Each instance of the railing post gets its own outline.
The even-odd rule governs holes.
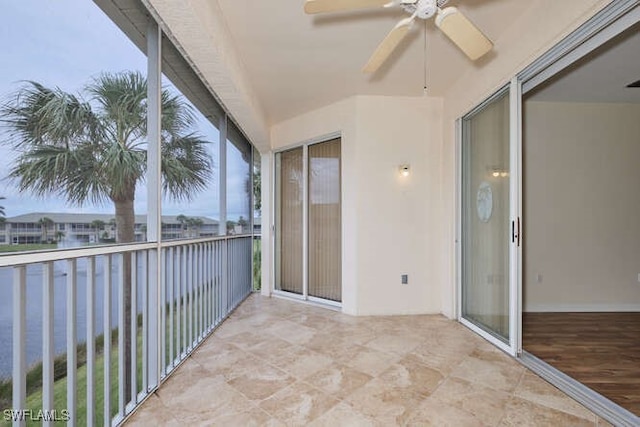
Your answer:
[[[162,340],[157,338],[159,338],[160,316],[164,309],[160,310],[159,304],[165,304],[160,299],[160,294],[161,278],[162,257],[159,249],[153,249],[148,252],[149,260],[148,262],[150,267],[147,274],[148,280],[146,285],[143,282],[143,286],[149,286],[146,300],[147,313],[145,318],[148,323],[145,331],[147,344],[146,349],[146,354],[142,355],[144,361],[146,358],[146,372],[142,375],[146,378],[144,392],[148,392],[154,389],[160,385],[160,375],[159,370],[163,363],[160,360]]]
[[[25,356],[26,338],[26,266],[18,266],[13,269],[14,274],[13,281],[13,397],[12,405],[14,410],[21,410],[26,409],[26,360]],[[20,420],[14,419],[13,424],[14,427],[25,425],[25,420]]]
[[[137,307],[137,290],[138,286],[137,273],[137,252],[131,252],[126,255],[130,256],[131,262],[131,294],[130,292],[131,302],[130,306],[131,314],[130,354],[131,395],[131,408],[135,407],[137,400],[137,337],[137,320],[138,316]]]
[[[90,256],[87,260],[86,299],[86,309],[87,317],[86,321],[87,325],[86,330],[86,371],[87,375],[86,388],[86,417],[87,425],[95,425],[94,409],[95,405],[95,313],[94,309],[95,303],[95,258]]]
[[[169,295],[168,294],[169,304],[169,335],[168,368],[165,372],[169,369],[173,367],[174,359],[174,344],[175,340],[174,333],[174,305],[175,301],[174,292],[174,247],[169,248],[166,262],[168,263],[167,283]],[[179,310],[178,312],[178,322],[179,320]]]
[[[53,365],[55,352],[54,349],[54,262],[48,262],[43,264],[43,310],[42,314],[43,320],[43,383],[43,398],[42,403],[44,411],[49,411],[54,409],[54,369]],[[42,425],[49,426],[53,425],[53,421],[45,420]]]
[[[120,419],[124,418],[126,409],[125,392],[125,385],[126,369],[129,369],[125,365],[125,331],[127,327],[125,324],[125,298],[124,294],[125,282],[125,257],[130,255],[128,253],[124,253],[117,256],[119,267],[117,280],[118,282],[118,401],[118,410]]]
[[[77,366],[77,335],[76,326],[77,290],[77,278],[76,259],[69,259],[66,264],[67,281],[66,320],[67,346],[67,409],[70,415],[70,419],[67,426],[75,426],[77,419],[77,376],[76,372]]]
[[[105,255],[103,265],[104,272],[103,295],[103,357],[104,365],[103,394],[103,425],[110,426],[111,424],[111,333],[111,277],[112,259],[111,255]]]

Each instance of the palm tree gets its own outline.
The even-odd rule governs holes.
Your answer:
[[[54,225],[55,224],[53,220],[47,217],[43,217],[38,220],[38,224],[40,225],[42,235],[41,240],[42,243],[46,243],[48,240],[48,229],[49,227]]]
[[[66,199],[71,205],[110,202],[115,206],[116,243],[134,242],[134,204],[136,187],[144,178],[147,166],[146,157],[147,81],[140,73],[131,71],[114,74],[105,73],[89,82],[84,89],[85,97],[65,92],[58,88],[49,88],[37,82],[28,82],[10,99],[0,107],[0,121],[9,131],[8,143],[17,151],[18,156],[8,176],[16,181],[20,191],[30,191],[39,197],[54,195]],[[212,161],[205,149],[206,140],[190,129],[196,124],[192,109],[182,98],[163,89],[161,99],[162,109],[161,132],[161,162],[163,191],[176,200],[187,200],[204,188],[212,175]],[[130,279],[130,257],[124,257],[124,277]],[[131,342],[131,329],[127,326],[124,331],[127,348]],[[126,306],[125,325],[130,325],[131,308]],[[125,286],[125,301],[130,302],[131,286]],[[131,380],[128,374],[125,380],[128,400]]]
[[[6,215],[4,206],[0,206],[0,217],[4,219]],[[6,197],[2,196],[0,196],[0,200],[6,200]]]

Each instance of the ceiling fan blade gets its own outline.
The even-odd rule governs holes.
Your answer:
[[[380,44],[372,55],[362,71],[367,74],[374,73],[388,58],[407,34],[415,18],[411,17],[402,20],[396,25]]]
[[[440,30],[456,44],[471,60],[475,60],[481,57],[490,51],[493,46],[492,42],[467,18],[455,7],[449,7],[439,11],[435,21]]]
[[[360,9],[378,7],[382,7],[389,3],[392,0],[306,0],[304,7],[305,12],[308,14],[313,14],[329,12],[353,10]]]

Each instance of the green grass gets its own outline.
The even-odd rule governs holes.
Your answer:
[[[253,290],[257,291],[261,289],[261,239],[254,239],[253,242]]]
[[[44,250],[48,250],[57,249],[57,244],[18,244],[14,245],[0,245],[0,253],[7,252],[16,252],[29,251]]]
[[[103,425],[104,379],[104,353],[100,353],[95,360],[94,388],[95,392],[94,403],[95,425]],[[88,425],[86,415],[87,402],[86,398],[87,382],[87,366],[84,364],[77,369],[77,410],[75,417],[77,425]],[[28,388],[32,389],[37,386],[36,390],[28,394],[26,408],[36,413],[42,408],[42,388],[41,383],[42,365],[40,364],[30,370],[27,375],[29,384]],[[111,404],[111,414],[112,418],[118,411],[118,345],[112,345],[110,360],[111,380],[110,384]],[[62,410],[67,408],[67,379],[66,375],[54,382],[54,407],[60,416]],[[142,344],[141,329],[137,335],[137,362],[138,366],[137,373],[137,380],[138,390],[142,391]],[[86,352],[83,345],[78,348],[78,359],[83,363]],[[0,426],[10,426],[11,424],[2,418],[0,422]],[[11,394],[11,381],[0,384],[1,386],[8,387]],[[40,426],[41,422],[27,422],[27,426]],[[62,426],[67,424],[61,421],[53,424]],[[63,355],[56,358],[57,361],[64,360],[65,356]],[[117,330],[114,335],[117,343]],[[100,336],[96,341],[101,340]]]

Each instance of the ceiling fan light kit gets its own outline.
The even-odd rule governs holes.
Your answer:
[[[400,21],[383,40],[376,49],[363,69],[363,73],[374,73],[388,59],[408,33],[415,19],[419,18],[425,20],[436,16],[436,26],[463,52],[472,60],[477,60],[492,49],[493,44],[478,28],[455,7],[442,8],[449,0],[310,0],[306,0],[304,8],[306,13],[311,14],[352,10],[374,7],[400,7],[411,16]]]

